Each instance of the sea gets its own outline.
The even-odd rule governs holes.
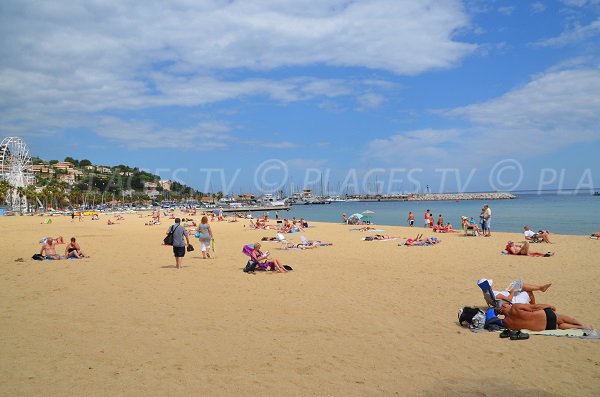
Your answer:
[[[519,194],[516,199],[483,201],[474,200],[452,201],[425,201],[365,202],[347,201],[316,205],[296,205],[288,212],[280,212],[280,218],[303,218],[309,221],[342,222],[342,212],[349,216],[355,213],[374,212],[369,214],[371,223],[376,225],[407,226],[407,218],[410,210],[415,214],[415,227],[423,227],[424,212],[428,209],[432,212],[436,224],[439,214],[442,214],[445,222],[450,222],[456,228],[460,228],[462,216],[472,217],[478,222],[482,206],[487,203],[492,210],[491,231],[512,232],[523,232],[523,225],[529,225],[532,230],[546,229],[552,233],[572,235],[588,235],[594,232],[600,232],[600,197],[589,194],[580,194],[536,193],[534,194]],[[271,212],[270,217],[275,217]]]

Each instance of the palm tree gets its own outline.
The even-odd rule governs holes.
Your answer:
[[[8,181],[2,179],[1,181],[0,179],[0,203],[2,203],[6,202],[10,192],[12,191],[13,187]]]
[[[19,208],[18,210],[21,215],[22,213],[23,207],[22,202],[24,197],[26,197],[26,189],[27,188],[19,186],[21,187],[17,187],[16,191],[19,198],[19,202],[18,206]]]
[[[38,195],[35,185],[28,185],[25,190],[25,194],[27,202],[27,206],[30,211],[32,204],[34,208],[37,207],[36,202]]]

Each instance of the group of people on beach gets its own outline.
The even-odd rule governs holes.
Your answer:
[[[57,237],[48,237],[44,238],[41,242],[42,246],[39,254],[42,259],[48,259],[57,260],[73,258],[78,259],[84,258],[88,257],[83,251],[80,246],[77,242],[75,237],[71,237],[69,244],[66,245],[63,257],[56,252],[56,246],[60,244],[64,244],[64,240],[62,236]]]
[[[592,329],[592,325],[586,325],[573,317],[557,313],[554,305],[537,303],[534,292],[546,292],[552,284],[548,283],[539,285],[524,283],[519,279],[512,282],[510,286],[503,290],[493,290],[493,280],[481,279],[478,284],[487,282],[491,290],[492,298],[495,304],[494,311],[496,315],[502,316],[501,327],[507,329],[499,336],[513,339],[527,339],[529,335],[520,333],[521,330],[540,331],[562,329]]]

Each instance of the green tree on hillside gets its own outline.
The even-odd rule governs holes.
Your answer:
[[[80,165],[79,161],[75,159],[72,157],[66,157],[64,160],[64,162],[68,162],[72,163],[75,167],[79,167]]]

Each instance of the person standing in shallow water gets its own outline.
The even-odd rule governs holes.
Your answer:
[[[411,212],[409,212],[407,220],[408,221],[409,227],[414,227],[415,217],[413,213]]]
[[[424,227],[429,227],[429,223],[430,211],[431,210],[427,209],[424,215]]]

